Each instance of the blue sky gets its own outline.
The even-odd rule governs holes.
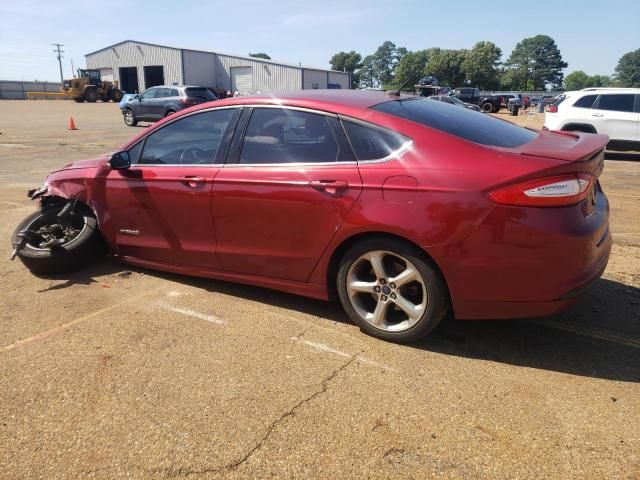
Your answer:
[[[84,65],[84,54],[126,39],[246,55],[250,52],[267,52],[273,59],[325,68],[333,54],[341,50],[355,50],[366,56],[387,39],[412,51],[432,47],[451,48],[471,48],[476,41],[487,40],[494,42],[503,50],[503,61],[507,58],[516,43],[526,37],[542,33],[554,38],[569,66],[566,73],[579,69],[591,74],[612,74],[619,57],[627,52],[640,48],[640,0],[540,0],[524,2],[501,0],[457,0],[453,2],[397,0],[340,1],[274,0],[231,2],[182,0],[169,2],[112,0],[105,2],[18,0],[0,0],[0,79],[59,80],[57,60],[51,50],[53,42],[65,44],[63,64],[65,78],[71,74],[70,58],[77,66]]]

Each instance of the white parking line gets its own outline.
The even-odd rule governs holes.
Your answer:
[[[202,313],[192,310],[173,306],[162,303],[156,303],[156,305],[164,309],[202,320],[212,323],[221,325],[226,323],[225,321],[213,315],[206,314]]]
[[[301,339],[298,337],[291,337],[291,341],[297,341],[312,348],[313,349],[319,352],[326,352],[349,358],[353,357],[354,355],[336,349],[324,344]],[[366,357],[358,356],[355,361],[374,366],[392,372],[397,372],[397,370],[387,366],[374,361]]]

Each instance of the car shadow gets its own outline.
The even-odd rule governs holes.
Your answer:
[[[427,338],[404,347],[443,354],[588,377],[629,382],[640,382],[640,289],[608,279],[599,279],[585,294],[574,307],[562,313],[541,319],[501,320],[454,320],[447,318]],[[187,285],[214,293],[219,293],[299,312],[319,318],[342,323],[351,323],[337,301],[325,302],[258,287],[137,268],[108,259],[66,276],[47,277],[66,281],[43,291],[69,287],[77,284],[86,285],[96,282],[96,277],[130,271],[139,272]],[[377,341],[362,334],[364,341]]]

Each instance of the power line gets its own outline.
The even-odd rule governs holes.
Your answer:
[[[57,58],[59,63],[60,75],[61,83],[63,83],[64,82],[63,77],[62,64],[61,60],[64,56],[61,54],[65,52],[60,48],[64,46],[63,44],[55,43],[51,44],[57,48],[52,51],[57,54]]]

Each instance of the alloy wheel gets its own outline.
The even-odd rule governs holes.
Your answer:
[[[375,328],[388,332],[400,332],[410,329],[421,319],[427,309],[428,301],[427,289],[423,278],[418,269],[408,260],[399,254],[383,250],[373,250],[362,255],[351,265],[346,278],[347,283],[346,288],[351,305],[360,317]]]

